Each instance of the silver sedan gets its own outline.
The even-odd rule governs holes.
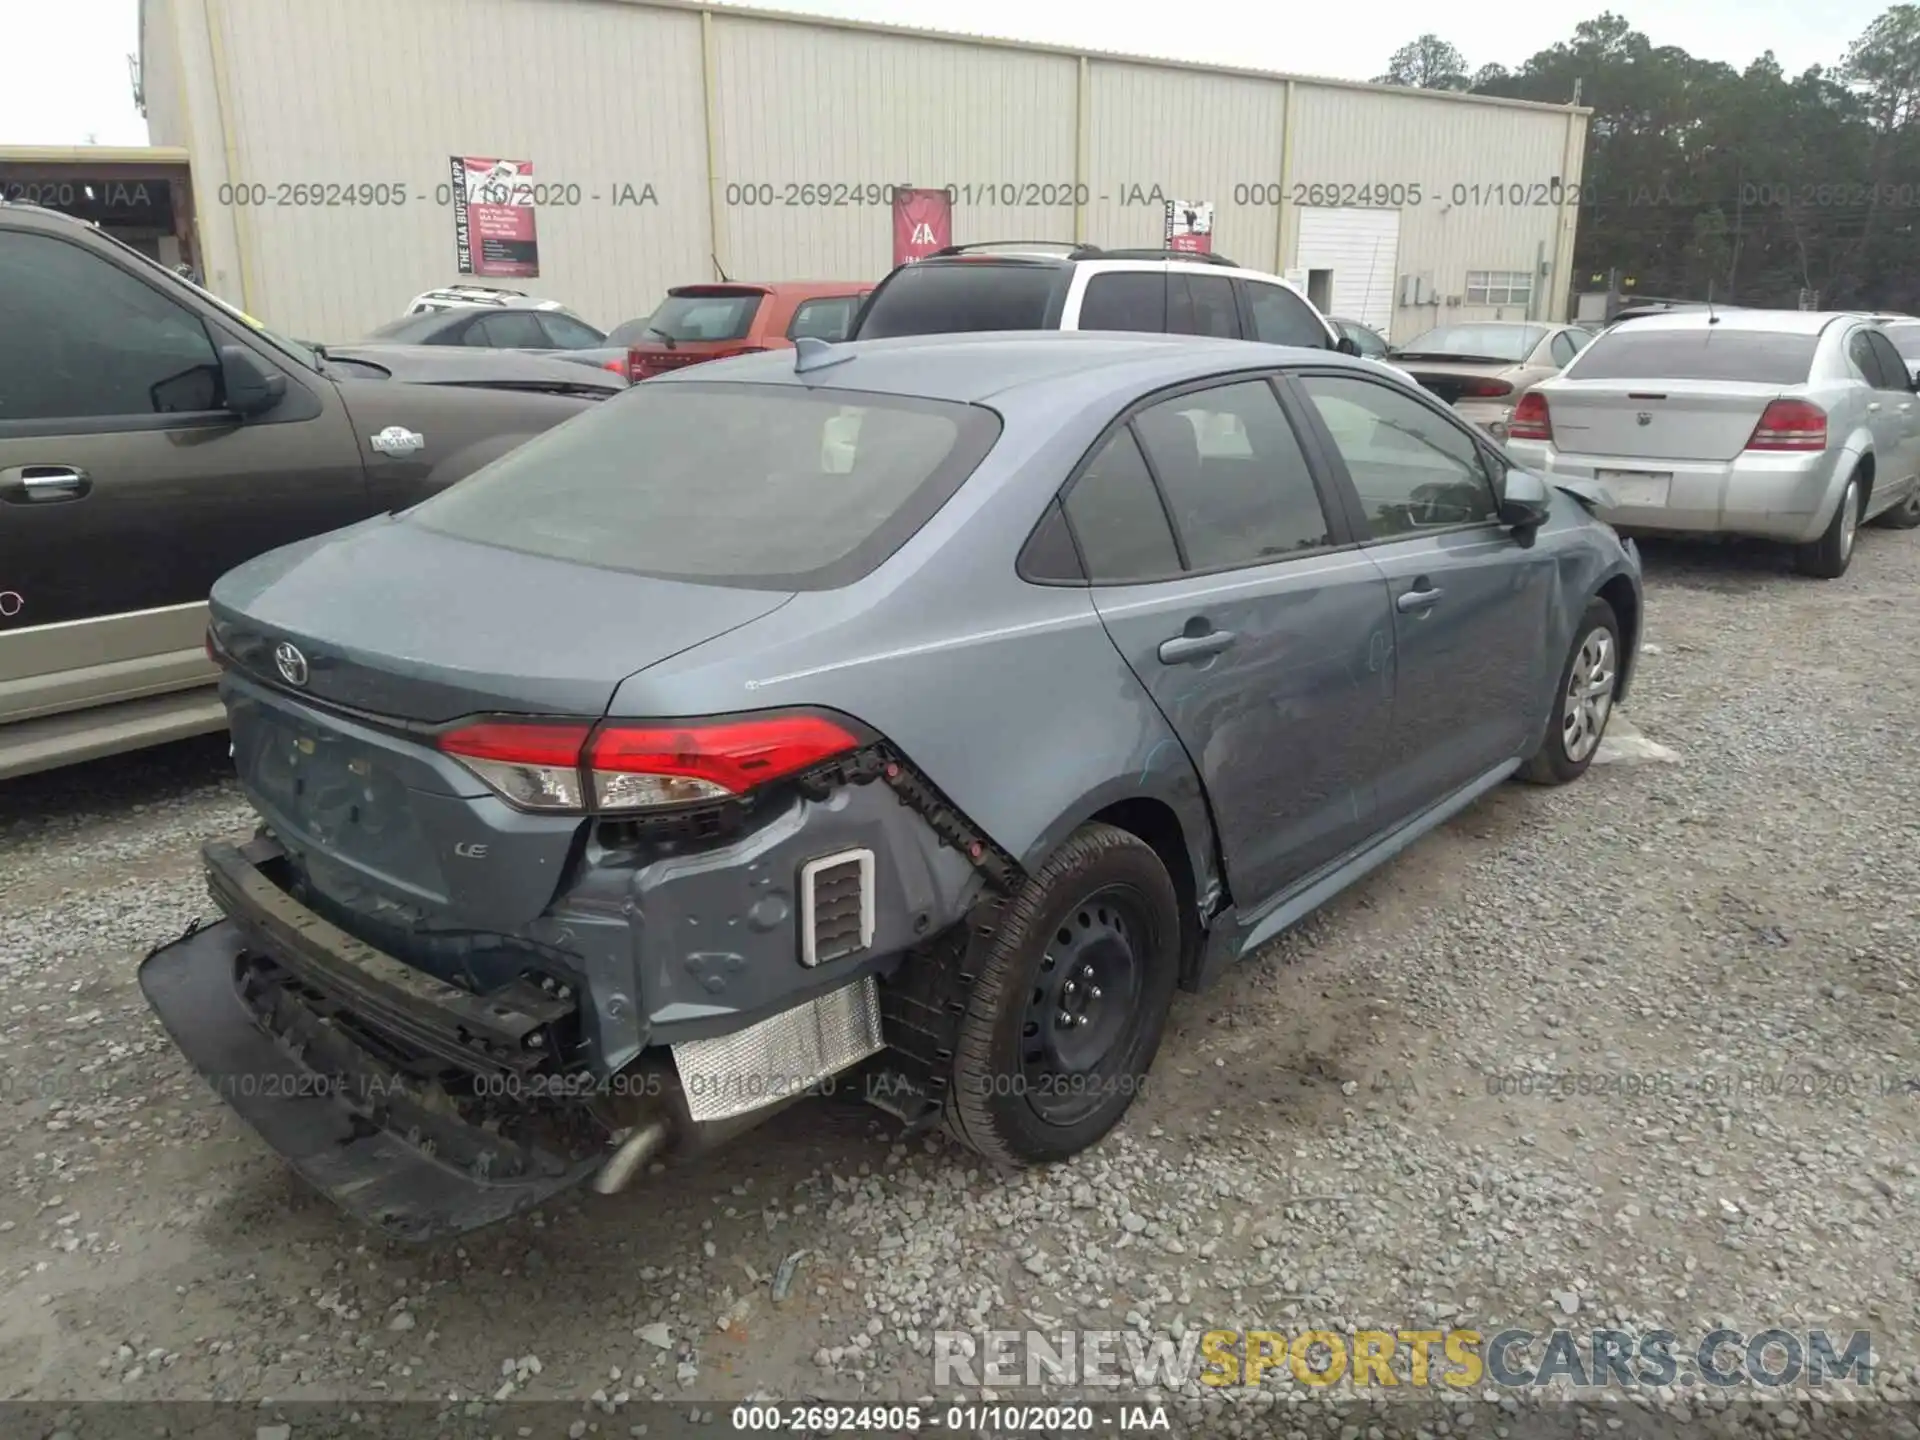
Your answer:
[[[1648,317],[1603,333],[1558,376],[1540,383],[1515,407],[1507,447],[1518,461],[1558,481],[1589,482],[1606,517],[1622,530],[1753,537],[1791,543],[1803,573],[1833,579],[1847,570],[1859,524],[1876,520],[1896,528],[1920,527],[1920,401],[1906,364],[1880,328],[1865,316],[1791,311],[1698,311]]]

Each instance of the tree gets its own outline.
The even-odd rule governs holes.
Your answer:
[[[1421,88],[1466,91],[1471,85],[1464,56],[1455,46],[1428,32],[1393,53],[1385,75],[1377,77],[1375,83]]]

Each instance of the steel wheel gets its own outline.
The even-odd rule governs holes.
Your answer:
[[[1144,951],[1149,930],[1137,898],[1127,886],[1108,886],[1094,893],[1064,919],[1047,942],[1021,1024],[1020,1062],[1026,1100],[1037,1115],[1052,1125],[1072,1125],[1106,1100],[1102,1069],[1110,1058],[1129,1047],[1139,1020],[1147,967]]]
[[[1617,674],[1617,649],[1614,637],[1607,629],[1596,627],[1586,634],[1571,668],[1562,711],[1562,742],[1567,758],[1577,764],[1584,761],[1597,749],[1604,732],[1613,701]]]

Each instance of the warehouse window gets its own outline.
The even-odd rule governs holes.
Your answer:
[[[1527,271],[1468,271],[1465,302],[1471,305],[1509,306],[1530,304],[1532,296],[1532,274]]]

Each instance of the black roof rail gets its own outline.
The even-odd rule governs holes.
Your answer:
[[[1076,259],[1100,253],[1096,247],[1074,242],[1050,240],[1003,240],[987,242],[978,242],[962,245],[950,245],[930,253],[926,258],[946,258],[972,253],[1002,250],[1023,250],[1057,249],[1063,252],[1061,258]]]
[[[1176,260],[1210,264],[1238,269],[1243,267],[1226,256],[1215,253],[1180,251],[1162,248],[1123,248],[1097,252],[1098,258],[1107,259]]]

